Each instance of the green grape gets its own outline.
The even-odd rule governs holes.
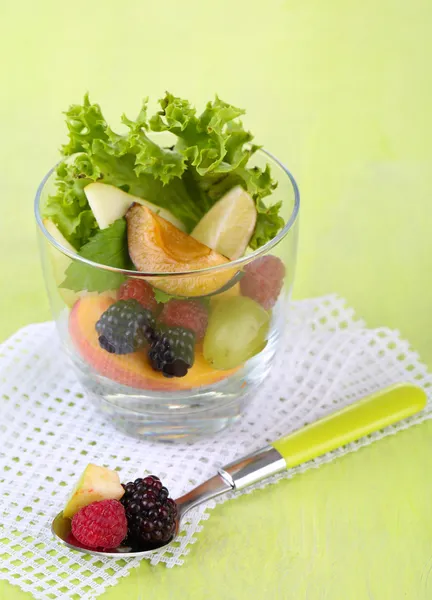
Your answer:
[[[203,351],[204,357],[214,368],[223,370],[233,368],[243,363],[261,351],[266,345],[266,338],[268,331],[270,318],[268,312],[255,301],[247,297],[238,296],[223,300],[217,303],[210,317],[204,341]]]

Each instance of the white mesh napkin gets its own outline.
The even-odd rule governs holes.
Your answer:
[[[89,599],[97,596],[139,564],[139,560],[103,559],[71,551],[56,543],[49,531],[50,521],[60,509],[67,494],[89,461],[119,470],[123,482],[143,475],[143,468],[160,476],[166,483],[173,497],[177,497],[214,474],[218,467],[271,441],[393,382],[411,381],[430,389],[432,378],[406,342],[400,339],[398,332],[383,328],[370,330],[353,313],[340,298],[330,296],[292,303],[289,318],[289,331],[271,377],[257,393],[242,419],[231,428],[210,439],[194,443],[163,444],[133,439],[122,434],[93,409],[61,353],[54,323],[46,323],[25,327],[0,346],[0,524],[0,577],[41,599]],[[201,522],[210,515],[206,510],[215,506],[213,501],[189,514],[179,540],[151,559],[152,564],[163,562],[169,567],[182,564]],[[430,403],[423,413],[258,485],[262,487],[273,481],[322,464],[432,416],[432,408]],[[217,500],[221,503],[234,495],[230,494]]]

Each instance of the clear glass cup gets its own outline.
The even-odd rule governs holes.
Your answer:
[[[59,244],[49,232],[41,215],[41,209],[46,199],[55,190],[55,168],[47,174],[40,185],[35,200],[35,212],[43,271],[52,312],[63,346],[80,381],[89,397],[119,428],[134,436],[165,440],[192,439],[215,434],[239,418],[248,402],[269,374],[285,328],[289,299],[293,283],[296,262],[299,206],[299,191],[293,176],[278,160],[266,151],[258,150],[250,161],[261,168],[268,162],[278,185],[271,197],[266,199],[269,205],[281,201],[285,225],[275,238],[260,248],[224,265],[191,272],[167,274],[119,270],[89,261]],[[99,343],[96,324],[101,315],[118,297],[118,289],[100,294],[85,292],[76,293],[61,287],[66,270],[73,261],[87,264],[90,269],[118,272],[122,280],[145,280],[155,287],[165,290],[187,288],[191,283],[216,293],[206,298],[205,303],[209,311],[210,323],[215,322],[217,331],[222,331],[222,343],[213,342],[213,352],[225,347],[223,336],[231,335],[230,352],[234,345],[247,352],[241,341],[248,332],[248,320],[244,316],[251,308],[250,300],[243,301],[246,294],[255,297],[245,283],[248,270],[267,271],[268,256],[275,256],[285,272],[282,289],[274,305],[265,311],[268,316],[263,332],[263,343],[250,349],[253,356],[232,368],[222,368],[209,363],[206,339],[196,342],[194,364],[185,377],[168,378],[151,368],[148,349],[130,354],[118,355],[106,351]],[[259,318],[263,318],[262,306],[254,298],[253,307]],[[267,293],[265,277],[257,285],[262,288],[258,295]]]

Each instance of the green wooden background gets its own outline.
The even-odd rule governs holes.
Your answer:
[[[0,207],[1,292],[0,297],[0,340],[24,324],[50,318],[36,248],[32,210],[33,195],[41,178],[58,157],[57,149],[66,137],[61,112],[88,91],[116,124],[121,113],[136,114],[143,96],[160,97],[166,89],[202,104],[216,92],[223,98],[248,110],[246,123],[258,140],[289,166],[299,182],[302,198],[300,248],[295,294],[297,298],[335,292],[344,296],[370,326],[387,325],[399,330],[432,366],[431,284],[432,166],[432,89],[431,50],[432,3],[428,0],[363,0],[309,0],[220,0],[216,2],[166,0],[162,3],[146,0],[76,0],[70,3],[51,0],[0,1]],[[263,597],[299,600],[429,600],[432,596],[431,425],[425,424],[312,472],[216,508],[182,568],[149,567],[147,563],[102,597],[106,600],[157,598],[228,599]],[[19,600],[30,596],[0,581],[0,599]]]

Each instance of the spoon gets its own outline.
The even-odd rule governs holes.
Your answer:
[[[183,518],[189,510],[211,499],[231,491],[237,491],[283,471],[315,458],[421,411],[426,405],[426,394],[422,388],[408,383],[399,383],[378,391],[340,410],[289,434],[256,451],[219,469],[217,475],[201,484],[176,500],[178,511],[175,534],[165,546],[174,541],[178,534]],[[148,557],[164,550],[164,545],[154,550],[136,551],[127,547],[120,547],[106,552],[91,550],[74,545],[70,538],[71,528],[71,520],[59,513],[52,522],[52,531],[60,542],[72,549],[94,555],[120,557]]]

